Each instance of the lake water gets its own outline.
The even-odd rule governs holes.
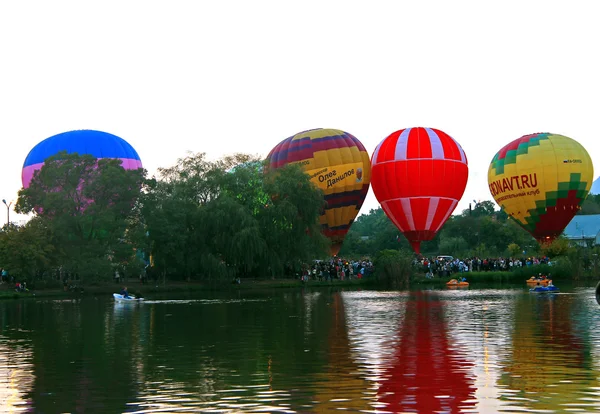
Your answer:
[[[110,297],[51,300],[7,300],[0,302],[0,412],[79,413],[236,412],[273,412],[302,413],[336,411],[365,412],[588,412],[600,410],[600,310],[591,287],[567,287],[559,294],[530,294],[524,286],[510,289],[431,290],[402,292],[328,289],[276,289],[262,292],[245,290],[197,297],[149,298],[144,304],[116,303]]]

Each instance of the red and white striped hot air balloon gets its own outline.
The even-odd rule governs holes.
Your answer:
[[[451,137],[442,131],[431,128],[416,127],[399,130],[391,134],[377,146],[372,156],[371,185],[375,195],[386,214],[409,241],[416,253],[420,253],[420,242],[432,239],[455,209],[464,192],[468,177],[468,165],[466,156],[460,145]]]

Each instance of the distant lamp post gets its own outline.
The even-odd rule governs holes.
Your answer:
[[[10,206],[12,205],[12,201],[11,200],[8,204],[7,201],[4,199],[1,201],[6,205],[7,209],[7,226],[10,222]]]

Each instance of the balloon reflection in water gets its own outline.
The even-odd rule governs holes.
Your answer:
[[[341,294],[335,294],[332,299],[332,310],[330,320],[331,324],[328,333],[327,343],[329,363],[327,365],[327,371],[319,375],[315,400],[320,403],[316,406],[319,411],[326,412],[343,408],[358,412],[372,409],[364,393],[370,386],[369,382],[361,374],[352,349],[348,336],[347,317],[343,299]]]
[[[597,377],[589,368],[594,362],[589,349],[584,344],[589,340],[579,336],[577,330],[571,319],[576,312],[573,308],[581,305],[573,295],[536,295],[532,297],[526,297],[516,304],[516,313],[520,315],[515,321],[511,356],[498,383],[510,389],[519,391],[517,397],[528,395],[527,403],[524,408],[532,410],[552,410],[556,412],[564,410],[568,404],[574,409],[577,402],[575,396],[585,389],[595,388],[600,385]],[[533,306],[530,301],[537,301]]]
[[[457,412],[461,409],[473,408],[474,404],[466,401],[474,397],[475,389],[472,379],[468,378],[467,371],[472,370],[472,363],[452,347],[448,339],[447,328],[442,302],[425,292],[414,292],[408,302],[404,319],[397,344],[394,360],[383,376],[386,378],[379,389],[379,401],[387,404],[386,411],[399,412],[417,411],[422,412]]]
[[[22,340],[12,340],[1,338],[0,349],[0,361],[2,361],[0,368],[0,412],[9,412],[28,411],[31,404],[31,395],[35,378],[33,367],[33,352],[31,344]]]

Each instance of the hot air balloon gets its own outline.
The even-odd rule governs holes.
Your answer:
[[[420,253],[420,242],[432,239],[452,213],[464,192],[468,177],[468,165],[466,156],[460,145],[451,137],[442,131],[435,129],[418,127],[399,130],[386,137],[376,148],[372,157],[372,183],[374,194],[387,215],[408,240],[416,253]]]
[[[359,140],[349,133],[335,129],[314,129],[299,133],[282,141],[273,148],[268,156],[268,169],[276,169],[288,164],[299,164],[305,173],[311,177],[311,181],[319,188],[323,190],[327,204],[320,218],[320,222],[323,234],[331,240],[331,255],[337,255],[344,238],[361,207],[368,191],[371,174],[369,155]]]
[[[133,147],[123,139],[114,135],[104,132],[92,130],[76,130],[55,135],[44,140],[39,143],[30,151],[25,160],[22,172],[22,183],[24,188],[28,188],[35,171],[41,169],[46,159],[62,151],[69,153],[77,153],[81,155],[88,154],[93,156],[99,159],[103,158],[120,159],[122,162],[122,167],[127,170],[142,168],[142,164],[139,156]]]
[[[378,390],[378,401],[387,404],[384,410],[388,412],[458,412],[475,407],[474,399],[476,388],[467,373],[474,365],[468,359],[465,352],[457,348],[450,337],[447,320],[441,298],[431,292],[410,292],[397,340],[392,342],[395,349],[393,362],[383,370],[381,385]]]
[[[489,167],[488,176],[489,189],[496,202],[520,225],[529,232],[541,243],[550,242],[559,236],[578,210],[585,199],[591,187],[593,179],[593,167],[591,159],[585,148],[576,141],[565,136],[548,133],[536,133],[516,139],[501,149],[494,157]]]

